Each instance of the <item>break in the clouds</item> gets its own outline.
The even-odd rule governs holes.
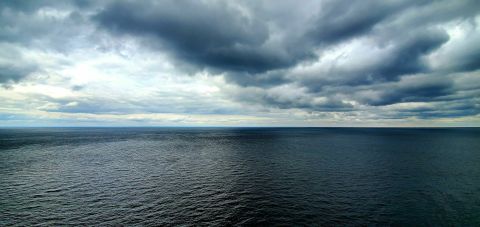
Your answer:
[[[480,126],[480,7],[479,1],[408,1],[246,1],[81,1],[12,1],[0,1],[0,125],[224,125],[245,125],[352,126],[361,125],[430,126],[443,125]]]

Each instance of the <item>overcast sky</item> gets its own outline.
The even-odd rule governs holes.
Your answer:
[[[329,0],[296,1],[202,1],[198,0],[126,1],[35,1],[1,0],[0,5],[0,126],[480,126],[480,0],[411,1]]]

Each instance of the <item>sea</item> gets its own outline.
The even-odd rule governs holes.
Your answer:
[[[80,226],[340,226],[480,226],[480,128],[172,128],[0,128],[0,226]]]

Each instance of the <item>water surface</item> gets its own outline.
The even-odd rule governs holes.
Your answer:
[[[480,225],[480,129],[472,128],[430,129],[344,128],[40,128],[8,129],[0,129],[0,225],[160,225],[334,225],[342,224],[353,225],[377,224],[383,225]]]

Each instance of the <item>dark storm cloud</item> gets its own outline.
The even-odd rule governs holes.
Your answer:
[[[477,45],[472,43],[472,45],[467,49],[463,50],[456,56],[451,59],[450,66],[448,69],[454,72],[465,72],[472,71],[480,69],[480,45]]]
[[[388,81],[394,79],[401,75],[419,73],[428,71],[428,67],[422,62],[421,57],[438,48],[448,40],[448,36],[444,31],[430,30],[426,30],[405,39],[407,40],[396,43],[396,46],[390,56],[379,64],[369,70],[370,74],[376,79],[381,81],[385,80]]]
[[[295,108],[302,109],[310,111],[338,112],[349,111],[353,110],[353,106],[351,104],[343,102],[340,100],[332,98],[328,98],[325,102],[320,103],[316,103],[312,100],[306,99],[308,100],[303,100],[302,98],[298,99],[286,100],[279,99],[278,97],[272,96],[263,97],[262,102],[266,105],[276,107],[282,109],[286,109]]]
[[[322,4],[322,7],[319,13],[316,17],[312,26],[311,30],[306,33],[318,42],[316,43],[335,43],[367,33],[376,25],[406,8],[415,5],[419,5],[427,1],[375,1],[367,0],[365,1],[327,1]]]
[[[399,82],[385,85],[380,85],[380,87],[370,87],[376,93],[375,97],[371,97],[363,100],[359,99],[364,103],[375,106],[381,106],[404,102],[414,102],[433,101],[440,97],[449,95],[455,92],[452,81],[447,78],[435,78],[434,76],[427,77],[412,77]]]
[[[282,26],[280,18],[256,14],[248,16],[243,15],[241,11],[232,6],[216,2],[188,1],[136,2],[118,1],[107,6],[93,18],[101,26],[118,34],[128,34],[138,36],[149,35],[155,37],[154,44],[166,46],[175,57],[201,67],[207,66],[224,70],[238,72],[261,73],[270,70],[288,67],[307,59],[311,59],[315,55],[313,51],[317,48],[328,48],[328,45],[365,34],[378,24],[401,11],[424,2],[415,1],[411,4],[394,2],[390,3],[385,3],[377,1],[331,1],[323,2],[320,9],[313,18],[309,19],[310,24],[298,24],[293,26],[304,26],[291,33],[288,26],[283,28],[287,37],[279,43],[270,45],[271,38],[277,35],[270,25]],[[435,48],[447,39],[443,34],[439,37],[434,37],[435,34],[430,37],[420,37],[419,43],[400,43],[397,52],[384,69],[378,69],[377,74],[396,74],[418,70],[422,67],[415,62],[419,55]],[[255,4],[246,4],[251,7],[250,13],[265,14],[269,13],[255,8]],[[399,66],[402,62],[394,56],[402,59],[414,58],[403,67]]]
[[[262,87],[266,88],[281,85],[290,82],[287,78],[285,78],[286,71],[282,70],[273,70],[268,72],[260,73],[255,73],[231,72],[226,74],[226,78],[227,82],[235,83],[236,84],[245,87],[251,86]]]
[[[324,95],[305,92],[305,88],[300,87],[280,86],[281,87],[259,88],[244,88],[247,90],[236,90],[230,91],[233,97],[239,101],[268,107],[272,107],[282,109],[292,109],[290,108],[300,109],[308,111],[321,111],[330,112],[341,111],[341,112],[354,110],[354,106],[350,103],[342,101],[339,97],[329,94]]]
[[[169,50],[173,56],[182,60],[201,67],[207,66],[223,70],[256,73],[278,68],[288,67],[311,54],[292,46],[281,46],[277,49],[269,47],[267,41],[271,39],[267,22],[255,17],[243,16],[241,11],[225,3],[193,1],[129,2],[122,2],[115,2],[107,7],[93,18],[103,27],[116,33],[124,33],[139,36],[148,35],[153,37],[156,42],[151,45],[159,45]]]
[[[299,29],[290,27],[280,18],[273,17],[266,12],[259,10],[257,5],[253,4],[245,5],[251,7],[249,12],[255,15],[245,16],[239,9],[225,3],[194,1],[185,1],[141,2],[120,1],[109,5],[93,18],[103,27],[118,34],[128,34],[138,36],[150,35],[155,38],[152,45],[161,45],[168,49],[173,56],[179,59],[196,65],[202,68],[206,66],[218,69],[237,72],[262,73],[269,70],[285,68],[314,57],[314,50],[321,47],[363,34],[369,30],[377,23],[403,8],[405,4],[383,4],[373,1],[352,3],[337,1],[325,2],[322,8],[315,17],[309,20],[310,24],[294,24],[293,27],[305,27]],[[286,38],[275,41],[271,41],[278,35],[272,27],[280,27]]]

